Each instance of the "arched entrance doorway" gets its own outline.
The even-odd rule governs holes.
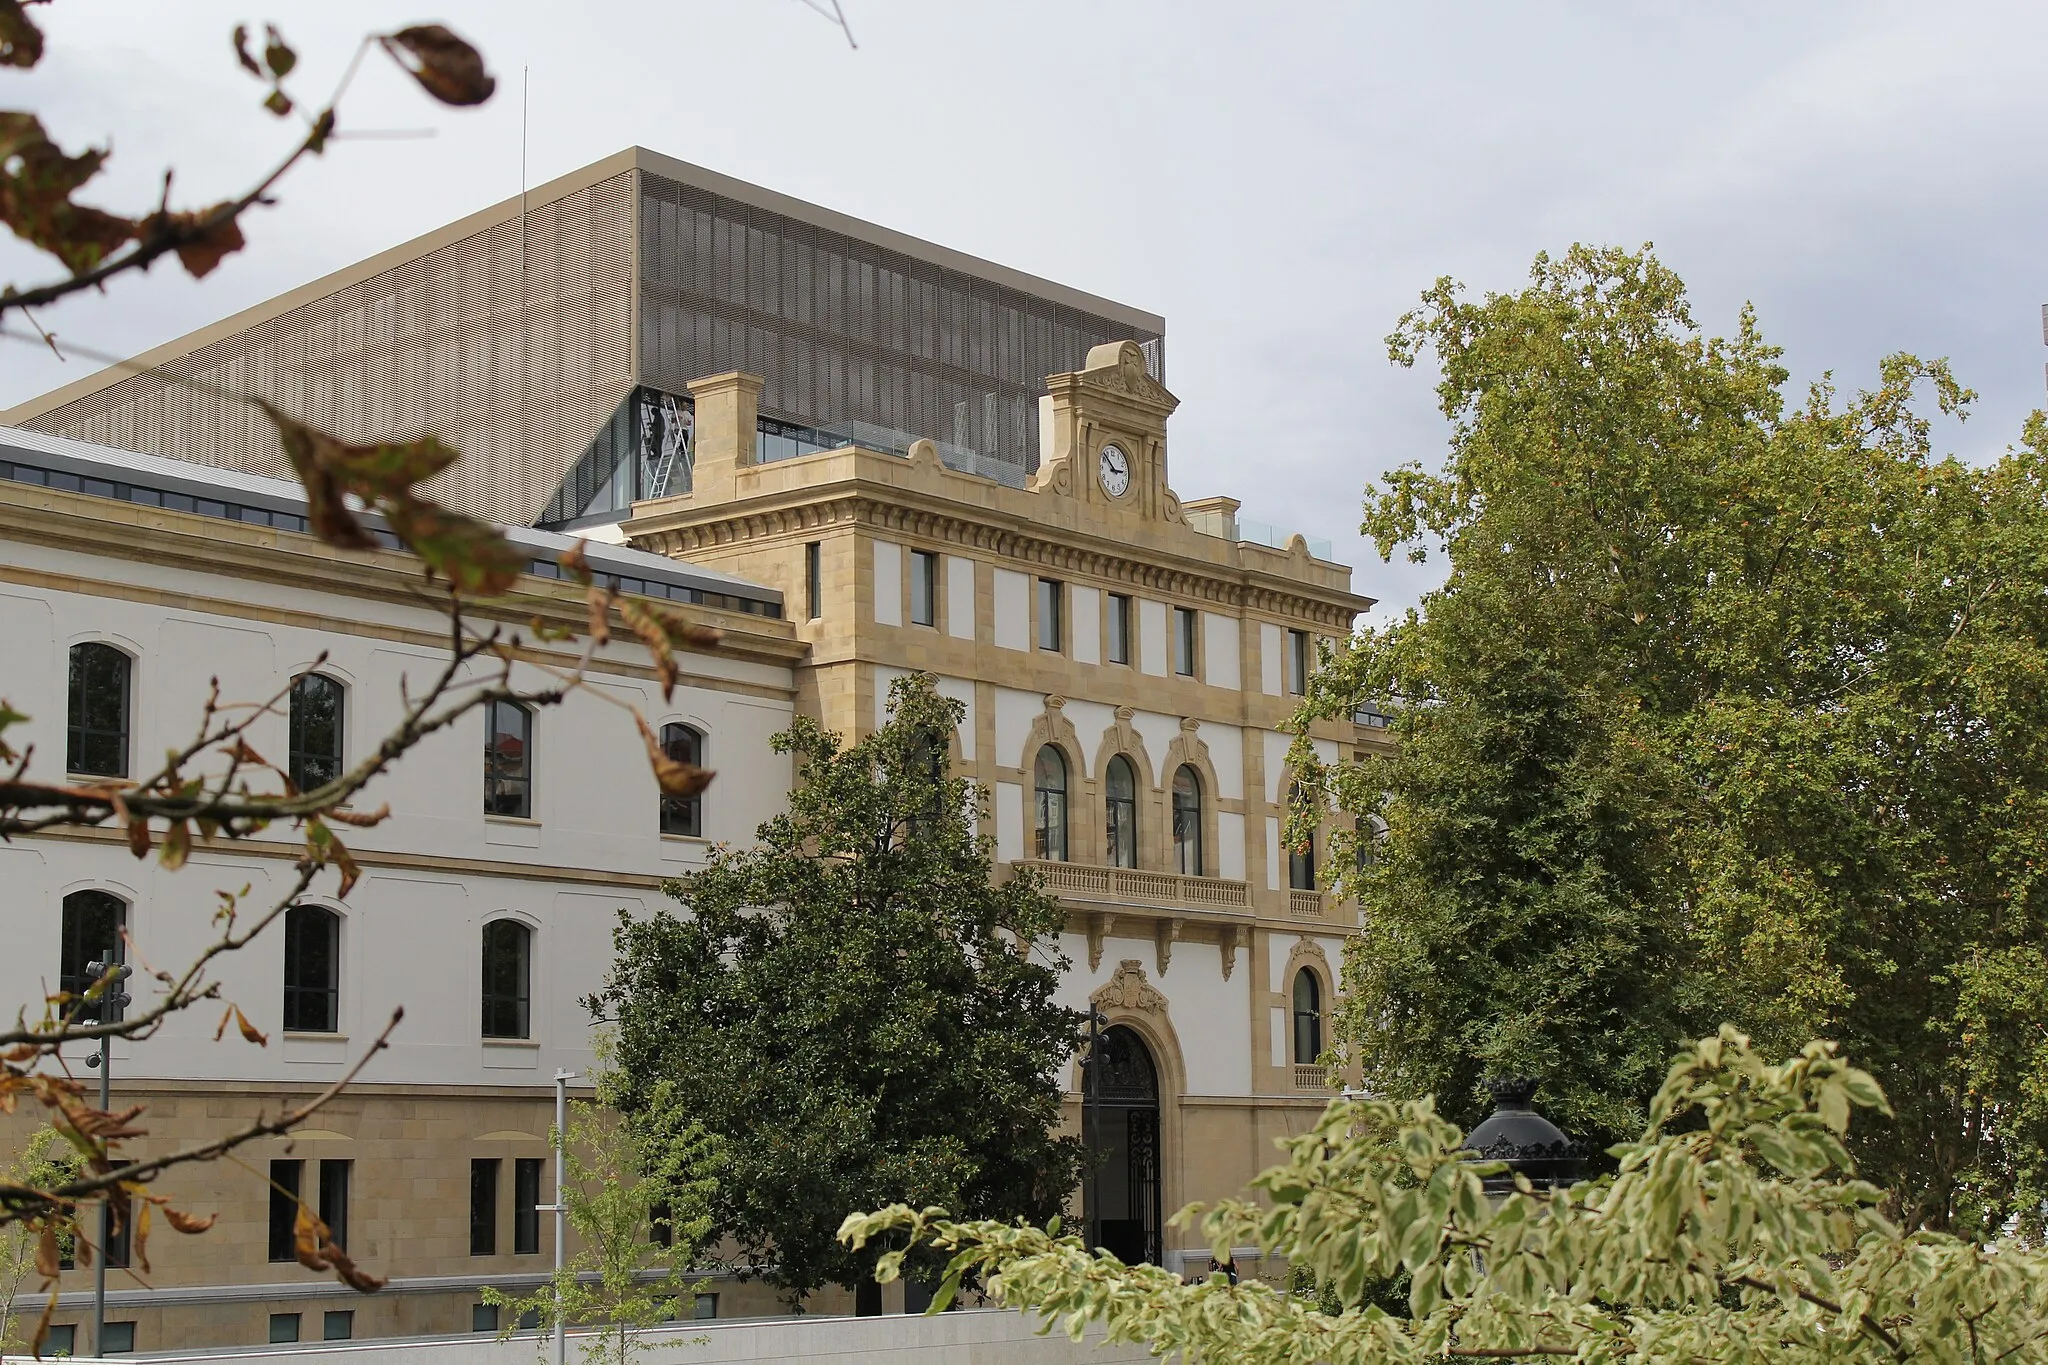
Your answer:
[[[1091,1067],[1083,1134],[1093,1177],[1087,1189],[1090,1244],[1108,1250],[1126,1263],[1161,1264],[1161,1133],[1157,1069],[1143,1039],[1129,1027],[1114,1026],[1101,1033],[1099,1066]]]

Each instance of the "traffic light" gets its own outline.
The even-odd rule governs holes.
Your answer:
[[[128,965],[97,959],[86,964],[85,974],[90,982],[77,1010],[76,1021],[82,1023],[118,1023],[131,999],[120,987],[133,971]]]

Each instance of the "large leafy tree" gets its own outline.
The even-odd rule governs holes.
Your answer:
[[[2040,868],[2048,863],[2048,701],[2043,692],[2048,570],[2047,433],[2037,417],[2022,446],[1983,466],[1936,456],[1919,395],[1955,414],[1971,399],[1942,365],[1897,355],[1881,362],[1875,388],[1846,399],[1822,382],[1796,406],[1783,396],[1787,372],[1746,309],[1732,339],[1707,339],[1694,324],[1681,282],[1651,254],[1581,248],[1537,262],[1526,290],[1473,300],[1441,280],[1389,339],[1398,362],[1434,353],[1452,441],[1440,470],[1407,465],[1367,490],[1365,527],[1383,554],[1447,552],[1447,582],[1401,621],[1364,633],[1323,672],[1309,708],[1332,712],[1366,698],[1396,701],[1399,750],[1391,759],[1329,774],[1341,806],[1383,815],[1391,830],[1358,880],[1366,925],[1348,958],[1345,1033],[1374,1092],[1397,1098],[1435,1093],[1453,1118],[1473,1118],[1480,1075],[1501,1069],[1546,1074],[1552,1111],[1569,1127],[1604,1144],[1636,1131],[1672,1047],[1731,1018],[1777,1049],[1817,1035],[1839,1039],[1881,1079],[1898,1112],[1858,1130],[1856,1152],[1908,1222],[1990,1229],[2040,1209],[2043,1106],[2026,1098],[2042,1060],[2011,1040],[2044,1021]]]
[[[1065,961],[1056,948],[1061,909],[1028,875],[993,882],[982,793],[948,771],[949,742],[963,711],[916,674],[892,685],[889,722],[852,747],[805,717],[775,741],[798,761],[788,811],[763,825],[752,848],[717,847],[704,869],[669,887],[681,910],[619,925],[615,968],[592,1009],[617,1019],[621,1101],[630,1113],[651,1120],[660,1094],[681,1095],[721,1146],[713,1225],[794,1302],[826,1284],[869,1284],[874,1252],[852,1252],[834,1238],[847,1210],[898,1201],[942,1204],[988,1218],[1044,1220],[1056,1211],[1077,1180],[1078,1146],[1059,1135],[1061,1065],[1074,1049],[1081,1017],[1051,999]]]

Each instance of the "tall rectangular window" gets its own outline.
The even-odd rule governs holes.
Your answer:
[[[807,618],[813,620],[821,619],[823,614],[822,557],[822,543],[813,541],[805,544],[805,571]]]
[[[537,1254],[540,1248],[540,1220],[538,1208],[540,1201],[542,1158],[515,1158],[514,1203],[514,1254]]]
[[[111,1268],[125,1268],[129,1266],[132,1248],[135,1205],[132,1197],[118,1194],[110,1196],[108,1230],[104,1249],[106,1264]]]
[[[295,1260],[295,1229],[304,1163],[302,1159],[279,1159],[269,1162],[270,1184],[268,1234],[268,1259],[272,1262],[289,1262]]]
[[[498,1180],[500,1161],[494,1158],[478,1158],[471,1161],[470,1200],[470,1251],[473,1256],[491,1256],[497,1253]]]
[[[1309,667],[1309,637],[1307,632],[1290,629],[1287,633],[1287,650],[1285,660],[1285,677],[1286,691],[1292,695],[1304,695]]]
[[[324,1159],[319,1162],[319,1198],[318,1209],[320,1221],[328,1228],[331,1240],[345,1249],[349,1246],[349,1198],[353,1161],[345,1159]]]
[[[1196,661],[1198,640],[1196,613],[1190,608],[1174,607],[1173,612],[1173,652],[1175,673],[1183,676],[1192,677],[1196,675]]]
[[[910,583],[910,615],[913,625],[935,626],[938,589],[937,577],[938,555],[928,551],[912,550],[910,557],[911,578]]]
[[[1063,584],[1055,580],[1039,579],[1038,584],[1038,648],[1046,652],[1061,653],[1063,637]]]
[[[1131,640],[1132,600],[1128,595],[1110,594],[1108,598],[1107,627],[1108,631],[1107,648],[1109,662],[1127,665],[1131,663]]]

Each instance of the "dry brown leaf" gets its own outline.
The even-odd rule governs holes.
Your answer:
[[[586,595],[587,615],[587,628],[595,644],[602,646],[610,642],[609,616],[613,595],[608,588],[592,583],[587,589]]]
[[[214,1042],[221,1040],[230,1021],[235,1022],[241,1035],[248,1041],[260,1046],[267,1046],[267,1037],[249,1021],[237,1005],[230,1004],[217,1027]]]
[[[495,89],[495,80],[485,69],[481,54],[471,45],[441,24],[414,25],[378,39],[397,64],[408,71],[433,97],[453,106],[477,105],[488,99]]]
[[[391,812],[388,802],[373,811],[357,812],[336,809],[325,812],[326,819],[349,826],[364,828],[374,827],[388,818]]]
[[[175,250],[181,263],[193,278],[204,278],[228,255],[243,249],[247,245],[237,216],[228,210],[232,206],[223,204],[201,210],[162,214],[161,228],[174,234],[179,240]],[[159,227],[159,220],[152,219],[151,227]]]
[[[44,0],[0,0],[0,65],[28,68],[35,66],[42,55],[44,39],[40,29],[27,18],[24,6],[29,3],[42,3]]]
[[[630,598],[621,597],[615,601],[622,619],[649,651],[660,681],[664,701],[669,701],[680,677],[680,670],[673,657],[674,647],[663,622],[642,604]]]
[[[191,1235],[204,1233],[213,1227],[218,1217],[218,1213],[210,1214],[202,1218],[182,1212],[166,1203],[163,1207],[164,1217],[176,1232]]]
[[[98,173],[108,153],[94,148],[73,156],[65,153],[50,140],[36,116],[21,112],[0,112],[0,218],[23,240],[56,256],[74,275],[91,269],[136,235],[135,221],[71,202],[71,194]]]
[[[558,556],[558,566],[575,581],[588,586],[593,581],[591,572],[588,566],[585,550],[587,542],[584,538],[578,537],[570,548]]]
[[[47,1279],[55,1279],[61,1272],[61,1255],[57,1227],[54,1220],[46,1220],[43,1224],[38,1237],[35,1254],[35,1266],[37,1273]]]
[[[655,776],[662,792],[669,796],[684,797],[698,795],[709,787],[715,772],[675,760],[666,754],[648,723],[636,713],[635,720],[646,746]]]

